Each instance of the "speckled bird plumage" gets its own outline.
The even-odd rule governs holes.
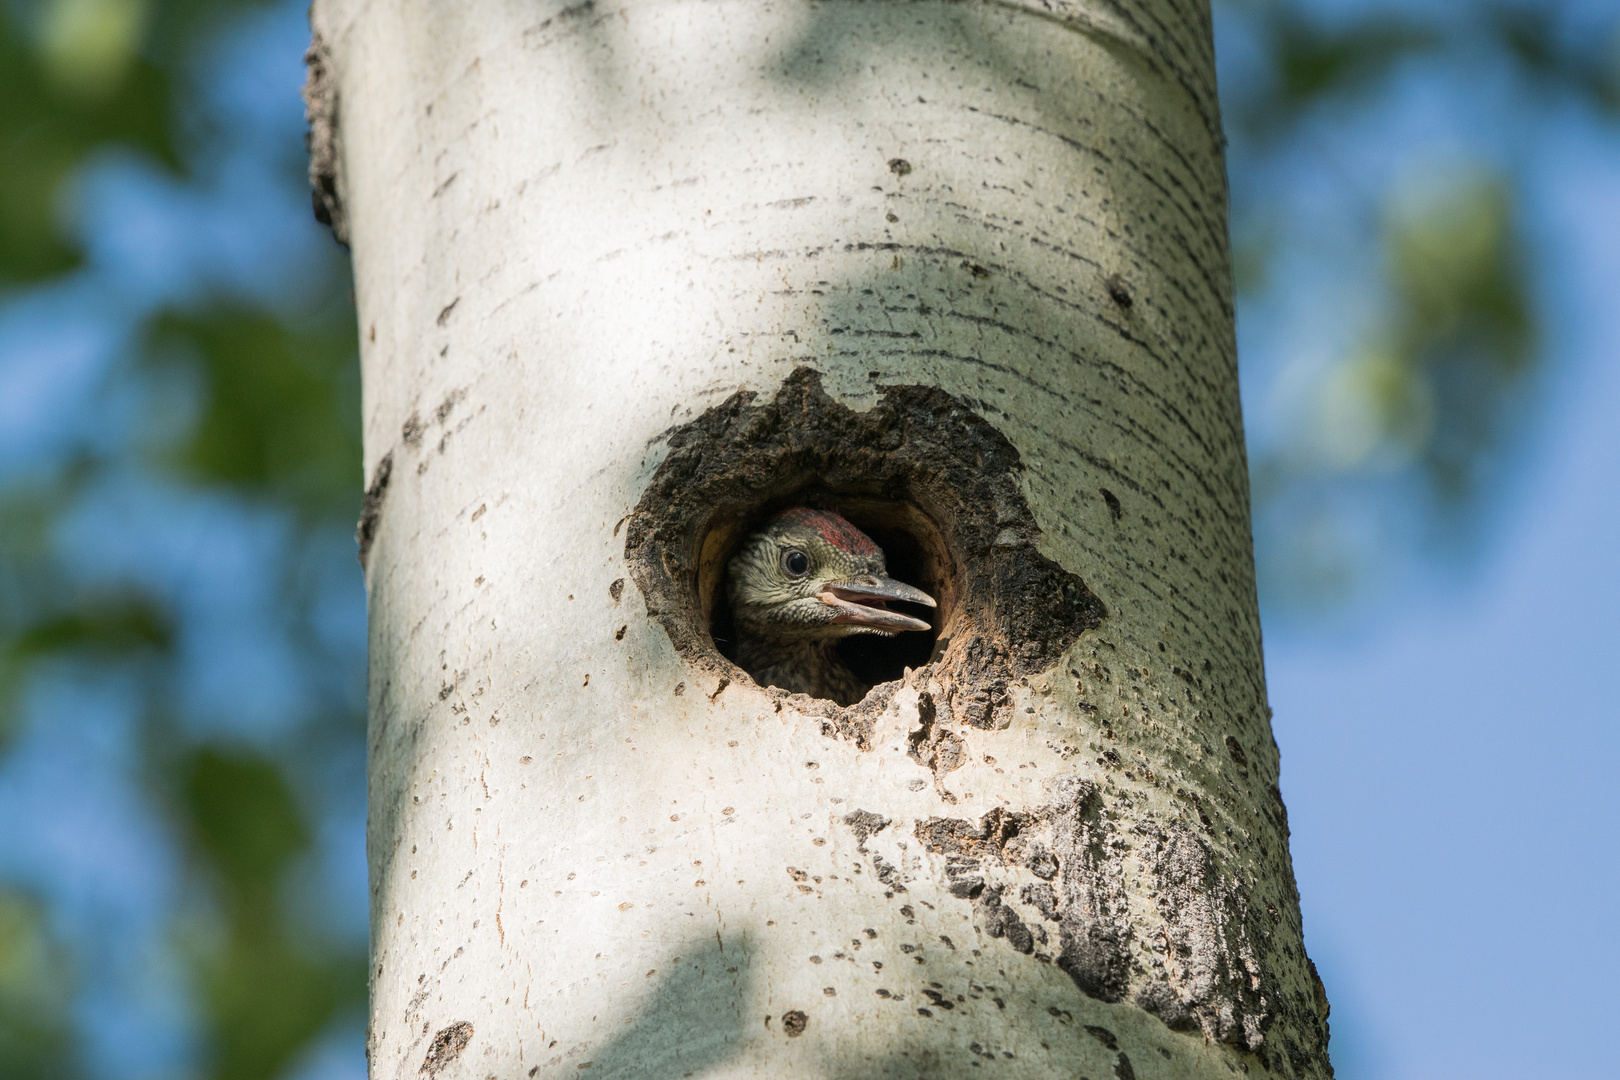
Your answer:
[[[927,623],[887,609],[886,602],[901,601],[933,607],[936,602],[922,591],[889,578],[883,551],[865,534],[836,513],[799,507],[780,512],[746,540],[728,566],[727,591],[737,635],[737,663],[761,684],[830,699],[845,705],[859,701],[869,690],[838,657],[834,649],[840,639],[855,634],[891,635],[907,630],[929,629]]]

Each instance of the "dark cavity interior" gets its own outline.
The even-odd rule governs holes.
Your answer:
[[[870,634],[854,635],[838,643],[839,655],[857,678],[870,686],[901,679],[907,668],[918,669],[939,657],[948,641],[948,628],[958,600],[953,565],[942,533],[922,511],[912,505],[859,496],[843,497],[831,493],[810,491],[777,500],[744,517],[714,523],[705,539],[698,577],[699,597],[715,647],[726,659],[735,662],[735,634],[727,601],[725,569],[743,541],[777,511],[794,506],[807,506],[839,513],[873,539],[884,552],[889,576],[927,591],[940,605],[933,610],[921,605],[892,603],[891,608],[931,623],[931,631],[910,631],[890,637]]]

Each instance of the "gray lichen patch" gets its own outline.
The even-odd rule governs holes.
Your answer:
[[[647,606],[686,660],[737,680],[743,675],[717,647],[715,635],[725,567],[742,540],[772,512],[796,503],[834,509],[874,537],[886,552],[907,551],[919,586],[939,600],[937,638],[926,682],[942,716],[984,729],[1005,726],[1012,718],[1010,682],[1053,666],[1083,632],[1099,626],[1106,611],[1082,580],[1038,551],[1039,529],[1021,489],[1019,454],[1004,435],[965,404],[935,386],[889,386],[873,408],[858,413],[824,393],[818,373],[799,367],[769,402],[746,390],[665,434],[668,451],[627,525],[626,556]],[[824,713],[831,729],[865,744],[878,708],[893,694],[894,683],[880,684],[863,703],[846,709],[805,698],[806,711]]]

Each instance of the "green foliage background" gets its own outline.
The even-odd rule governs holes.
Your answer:
[[[266,1080],[295,1070],[321,1039],[357,1028],[364,997],[364,929],[328,916],[343,891],[312,870],[325,828],[356,829],[353,806],[363,790],[363,639],[331,611],[363,604],[349,541],[360,498],[356,337],[343,253],[308,222],[268,212],[259,231],[295,236],[255,268],[218,251],[219,230],[193,241],[205,253],[148,276],[140,258],[106,256],[94,182],[111,170],[139,189],[208,201],[236,162],[258,179],[245,198],[278,207],[305,200],[296,122],[236,128],[218,70],[273,25],[282,44],[295,11],[242,0],[35,0],[0,10],[0,303],[45,320],[91,317],[114,327],[73,423],[0,461],[0,757],[52,731],[51,697],[66,687],[106,688],[131,718],[122,762],[177,882],[165,902],[129,995],[171,991],[185,1013],[183,1048],[123,1074]],[[1519,175],[1511,158],[1465,152],[1395,170],[1337,196],[1352,239],[1329,232],[1279,194],[1299,178],[1298,159],[1415,80],[1463,96],[1480,70],[1505,80],[1527,111],[1576,108],[1607,119],[1620,112],[1613,18],[1593,23],[1574,6],[1494,4],[1371,7],[1231,0],[1220,5],[1226,121],[1233,140],[1234,235],[1243,303],[1258,310],[1288,290],[1302,252],[1333,261],[1348,242],[1351,285],[1367,310],[1276,417],[1251,413],[1257,539],[1268,605],[1310,609],[1353,601],[1388,566],[1429,547],[1474,543],[1489,490],[1529,430],[1545,347]],[[49,875],[0,862],[0,1060],[17,1080],[67,1080],[108,1069],[83,1002],[119,963],[88,939]],[[273,534],[247,569],[270,605],[180,585],[191,563],[156,574],[84,553],[117,551],[120,530],[179,530],[195,510],[244,535]],[[244,702],[296,683],[282,705],[241,716],[192,686],[219,667],[210,630],[239,618],[275,636],[281,667],[235,683]],[[151,507],[134,525],[106,508],[121,490]],[[282,113],[297,115],[295,54],[285,59]],[[1399,529],[1358,528],[1393,503],[1402,506]]]
[[[344,253],[317,231],[257,289],[252,272],[148,292],[121,267],[102,265],[79,209],[85,178],[109,162],[131,161],[176,192],[214,188],[229,119],[210,107],[210,56],[243,47],[278,13],[264,4],[162,0],[54,0],[0,11],[0,283],[14,300],[76,286],[94,295],[68,301],[120,312],[120,340],[84,407],[114,431],[70,440],[45,458],[8,463],[0,507],[0,753],[31,724],[29,691],[43,682],[115,683],[137,718],[129,767],[143,802],[176,852],[177,888],[155,934],[158,975],[135,978],[134,997],[178,982],[191,1046],[147,1066],[226,1080],[264,1080],[285,1074],[325,1034],[358,1026],[364,1005],[364,933],[321,931],[322,883],[308,872],[331,770],[308,769],[310,758],[355,761],[363,750],[362,652],[353,640],[333,646],[312,622],[334,575],[349,578],[348,605],[362,604],[349,536],[359,505],[358,382]],[[272,620],[313,690],[267,732],[198,713],[185,688],[196,663],[208,664],[207,642],[186,641],[198,601],[138,573],[89,572],[63,547],[63,528],[110,486],[153,484],[171,501],[212,500],[230,518],[273,523],[282,538],[268,560],[252,567],[277,598]],[[105,960],[79,961],[46,892],[29,887],[27,876],[0,887],[0,1061],[15,1080],[65,1080],[98,1071],[75,997],[95,978],[116,979]],[[292,138],[243,150],[263,179],[307,204],[295,125]],[[296,52],[289,57],[283,111],[298,113]],[[362,775],[351,766],[343,779],[354,795]]]

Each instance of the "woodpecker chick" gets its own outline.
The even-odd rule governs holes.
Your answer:
[[[902,631],[930,629],[929,623],[889,609],[886,604],[897,600],[936,608],[935,600],[925,592],[888,577],[883,552],[869,537],[836,513],[799,507],[779,512],[745,542],[728,566],[727,590],[738,639],[736,660],[758,683],[853,705],[869,690],[838,658],[834,649],[839,639],[858,634],[894,635]]]

